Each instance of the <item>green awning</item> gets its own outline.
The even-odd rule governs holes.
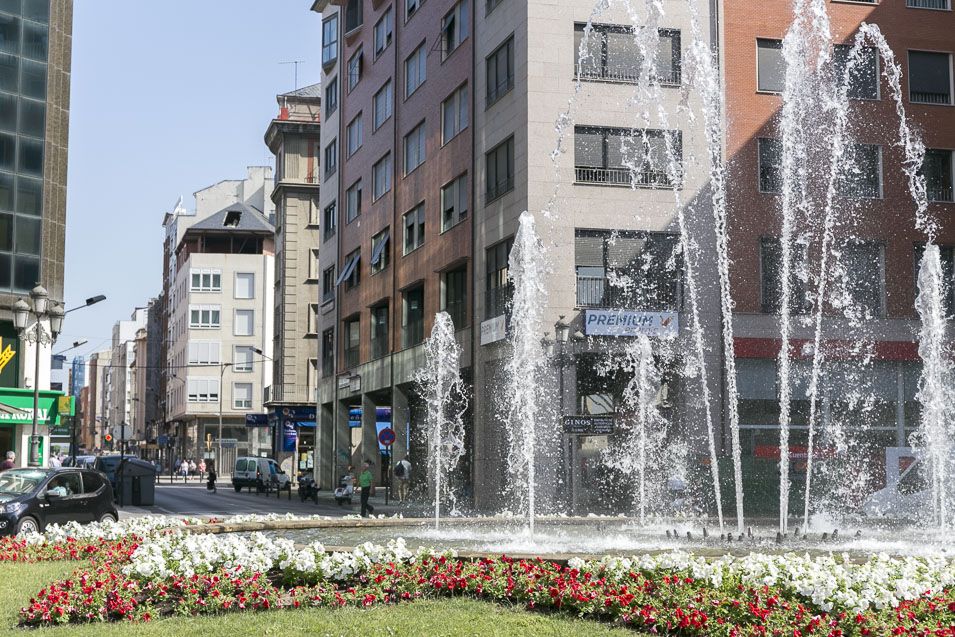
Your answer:
[[[7,425],[32,424],[34,399],[34,394],[33,390],[0,387],[0,426]],[[40,390],[38,404],[38,423],[53,426],[60,424],[61,418],[74,415],[74,401],[72,397],[65,396],[63,392]]]

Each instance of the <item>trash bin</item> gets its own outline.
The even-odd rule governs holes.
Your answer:
[[[155,504],[155,485],[157,473],[154,465],[146,461],[134,458],[125,460],[117,469],[117,488],[120,505],[151,506]]]

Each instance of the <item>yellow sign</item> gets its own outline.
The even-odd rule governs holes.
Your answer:
[[[0,373],[2,373],[7,364],[13,359],[16,353],[9,344],[4,348],[2,344],[2,337],[0,337]]]
[[[69,415],[71,410],[71,403],[72,397],[68,396],[59,396],[58,399],[57,406],[58,412],[62,415]]]

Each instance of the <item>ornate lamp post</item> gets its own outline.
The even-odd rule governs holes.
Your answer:
[[[28,466],[33,467],[41,466],[42,462],[41,451],[42,437],[37,434],[38,421],[40,350],[42,345],[53,345],[61,330],[65,313],[61,304],[50,304],[47,290],[38,284],[30,293],[32,308],[21,298],[13,306],[14,326],[23,339],[34,344],[35,349],[34,388],[32,427],[29,445]],[[31,314],[36,318],[35,330],[27,331],[27,322]],[[48,335],[43,329],[41,323],[42,319],[49,319],[50,332]]]

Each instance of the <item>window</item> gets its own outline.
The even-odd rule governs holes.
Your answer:
[[[854,67],[850,77],[845,77],[849,61],[849,57],[853,47],[849,45],[835,45],[833,52],[833,64],[836,84],[840,86],[843,81],[848,80],[847,95],[853,99],[866,99],[875,100],[879,98],[879,57],[875,48],[867,47],[860,51],[861,59]]]
[[[372,237],[372,248],[370,264],[371,273],[375,274],[382,271],[388,267],[390,260],[389,248],[390,230],[386,229]]]
[[[514,85],[514,65],[513,36],[511,36],[486,58],[487,84],[486,107],[489,107],[512,89]]]
[[[423,245],[425,228],[425,211],[423,203],[403,215],[404,239],[404,254],[406,255]]]
[[[363,6],[364,0],[347,0],[345,11],[345,32],[346,34],[363,25]]]
[[[220,328],[220,315],[221,307],[218,305],[190,305],[190,328]]]
[[[861,312],[865,318],[879,317],[883,316],[884,280],[884,256],[882,246],[878,244],[855,242],[846,242],[842,247],[839,260],[843,276],[837,285],[850,302],[841,309],[846,314],[857,314]]]
[[[322,333],[322,348],[321,352],[322,360],[322,372],[324,376],[330,376],[334,374],[334,353],[335,349],[334,336],[334,330],[330,328],[326,330]]]
[[[576,69],[577,77],[583,80],[636,83],[644,72],[644,62],[633,27],[594,24],[588,37],[585,24],[578,22],[575,26],[574,57],[577,61]],[[656,55],[656,67],[648,75],[651,81],[667,85],[679,85],[681,81],[681,39],[679,30],[669,29],[659,29]]]
[[[467,217],[469,193],[467,185],[467,174],[465,173],[444,186],[441,191],[441,228],[443,233]]]
[[[373,201],[375,201],[391,190],[391,183],[392,165],[390,152],[373,165]]]
[[[881,147],[875,144],[848,144],[844,158],[845,164],[841,166],[837,188],[840,196],[858,198],[878,198],[882,197],[881,186]]]
[[[468,0],[460,0],[449,13],[445,15],[442,21],[442,60],[446,59],[469,35],[469,11]]]
[[[220,364],[220,357],[221,343],[218,341],[194,341],[190,340],[188,348],[188,363],[191,365],[216,365]]]
[[[782,294],[782,249],[780,240],[776,238],[762,238],[760,246],[760,276],[761,284],[762,312],[769,314],[778,314],[781,308]],[[791,256],[790,275],[791,288],[790,297],[790,312],[797,314],[805,314],[809,312],[811,307],[808,298],[808,284],[800,278],[797,273],[800,268],[800,261],[805,259],[805,251],[794,249]]]
[[[337,166],[337,139],[333,139],[326,147],[324,153],[325,175],[326,179],[336,172]]]
[[[490,14],[496,7],[500,5],[503,0],[486,0],[485,15]]]
[[[306,382],[308,393],[307,401],[316,402],[318,394],[318,386],[319,374],[318,359],[309,358],[306,377]]]
[[[405,0],[406,12],[406,20],[410,18],[417,10],[420,6],[424,0]]]
[[[322,301],[326,303],[334,299],[335,285],[335,267],[334,265],[324,270],[322,276]]]
[[[325,118],[329,117],[337,110],[338,104],[338,78],[336,76],[326,81],[326,85],[324,93],[324,100]]]
[[[344,283],[347,290],[353,289],[359,285],[360,281],[360,248],[346,256],[344,265],[336,280],[336,284]]]
[[[356,87],[362,76],[363,68],[363,52],[361,47],[359,47],[349,60],[347,65],[348,83],[348,91],[350,92]]]
[[[468,125],[468,89],[467,85],[463,85],[448,97],[442,104],[442,143],[445,144],[465,129]]]
[[[195,378],[191,377],[187,379],[187,400],[191,403],[214,403],[219,401],[219,379],[215,378]]]
[[[389,309],[388,304],[372,307],[370,312],[371,316],[371,340],[372,358],[379,358],[389,353],[388,336],[388,331]]]
[[[233,409],[247,410],[252,408],[252,399],[253,385],[250,383],[233,383]]]
[[[513,135],[486,154],[486,204],[502,196],[514,188],[514,144]]]
[[[921,172],[926,181],[927,195],[929,201],[944,202],[953,202],[953,196],[953,151],[947,150],[930,149],[926,151]]]
[[[234,335],[239,336],[252,336],[254,333],[254,310],[248,309],[236,309],[234,317]]]
[[[363,145],[363,132],[362,113],[358,113],[354,119],[346,126],[346,156],[350,157]]]
[[[338,15],[333,15],[323,21],[322,40],[322,64],[326,65],[336,61],[338,54]]]
[[[391,8],[389,7],[382,17],[377,22],[374,29],[374,47],[376,59],[391,43],[393,34],[393,13]]]
[[[929,104],[952,104],[951,75],[951,55],[947,53],[916,51],[908,51],[910,101]]]
[[[509,257],[513,244],[514,239],[510,238],[487,249],[486,256],[486,285],[485,318],[489,319],[506,314],[509,310],[510,302],[513,291],[513,287],[508,275],[509,267]]]
[[[234,372],[240,372],[244,373],[253,371],[254,353],[252,346],[235,346],[233,354],[233,366],[232,368]]]
[[[672,187],[669,156],[671,151],[678,167],[682,161],[682,132],[645,129],[627,129],[577,126],[575,130],[575,166],[577,183],[643,187]]]
[[[308,201],[308,216],[307,225],[311,227],[321,227],[321,215],[320,198],[316,195],[312,195]]]
[[[467,266],[462,267],[443,273],[441,283],[441,310],[447,312],[451,318],[456,330],[462,329],[467,326]]]
[[[785,86],[785,62],[782,52],[782,41],[770,39],[757,39],[757,91],[764,92],[781,93]]]
[[[356,219],[361,214],[362,196],[362,184],[360,178],[346,192],[346,223],[350,223]]]
[[[375,94],[373,102],[373,126],[376,131],[392,116],[393,94],[392,83],[389,79],[384,86]]]
[[[190,278],[191,282],[190,291],[195,292],[217,292],[221,291],[221,270],[215,269],[190,269]]]
[[[422,43],[405,61],[405,73],[406,89],[405,98],[410,97],[426,80],[426,53],[425,43]]]
[[[424,337],[424,290],[423,285],[403,292],[402,297],[402,327],[401,332],[402,348],[412,347],[422,342]]]
[[[644,232],[593,230],[577,229],[575,233],[575,266],[577,282],[577,306],[582,307],[606,307],[662,311],[679,309],[682,275],[682,264],[679,247],[679,236],[672,234]]]
[[[359,365],[360,355],[360,343],[361,339],[360,332],[360,319],[356,317],[351,319],[344,321],[343,326],[344,341],[343,345],[344,349],[344,360],[346,368],[354,368]]]
[[[404,137],[404,174],[406,175],[412,172],[424,162],[426,158],[425,135],[425,122],[422,122]]]
[[[318,335],[319,319],[319,304],[315,303],[310,303],[308,306],[307,333],[309,335]]]
[[[309,251],[308,260],[308,280],[313,281],[317,281],[319,277],[320,267],[319,254],[319,250],[315,248],[311,248]]]
[[[950,10],[950,0],[906,0],[906,6],[910,8],[932,9],[939,10]]]
[[[255,283],[255,273],[235,273],[235,281],[234,298],[239,299],[253,299],[255,295],[254,293]]]
[[[327,241],[336,235],[337,221],[337,203],[334,201],[327,206],[326,206],[323,212],[324,232],[324,240]]]
[[[782,143],[779,139],[758,138],[758,157],[759,191],[766,193],[779,193],[782,189]]]

